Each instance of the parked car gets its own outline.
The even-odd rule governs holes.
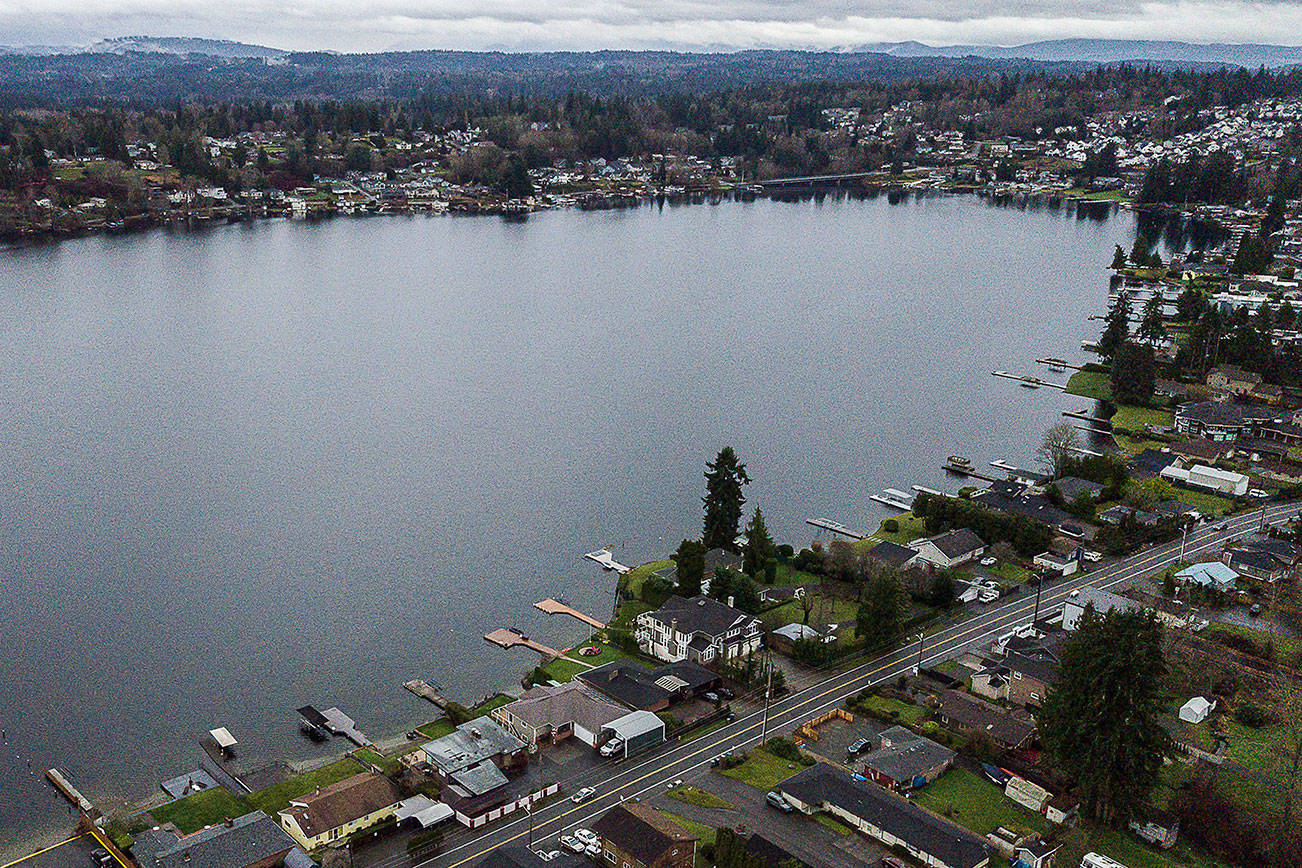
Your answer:
[[[586,846],[593,844],[599,844],[600,839],[595,832],[585,828],[578,828],[573,831],[573,837],[581,842]]]
[[[766,804],[784,813],[791,813],[794,809],[790,803],[780,794],[775,791],[771,791],[766,794],[765,799]]]
[[[1092,562],[1099,562],[1102,558],[1102,554],[1096,551],[1090,550],[1084,550],[1082,553],[1082,557],[1086,560]]]
[[[617,737],[612,739],[602,746],[599,750],[600,755],[604,757],[611,757],[623,751],[623,740]]]
[[[560,840],[562,847],[571,852],[577,854],[581,854],[585,852],[585,844],[572,836],[563,836]]]
[[[861,738],[847,746],[847,753],[851,756],[856,756],[867,748],[870,743],[868,739],[864,738]]]
[[[545,851],[540,849],[534,852],[542,861],[549,862],[561,856],[561,852],[558,850]]]
[[[985,557],[980,560],[980,565],[984,566],[989,567],[993,566],[997,564],[997,558],[993,557]]]
[[[897,857],[889,855],[884,855],[881,859],[880,865],[884,868],[908,868],[905,862]]]
[[[585,787],[572,794],[571,801],[577,804],[580,804],[594,796],[596,792],[594,788],[590,787]]]
[[[717,693],[713,692],[706,692],[703,696],[704,699],[714,704],[718,704],[720,701],[720,697]]]
[[[99,866],[109,866],[113,864],[113,857],[105,850],[101,848],[97,848],[91,852],[90,856],[93,863]]]
[[[734,691],[725,687],[720,687],[716,691],[720,697],[726,700],[734,699],[736,695]]]
[[[732,751],[727,751],[718,755],[717,755],[711,759],[710,764],[712,767],[716,767],[722,763],[727,758],[732,757]]]
[[[596,859],[600,857],[605,849],[599,841],[587,845],[584,852],[591,858]]]

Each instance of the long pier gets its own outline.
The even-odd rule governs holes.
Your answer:
[[[595,629],[604,629],[607,625],[579,610],[553,599],[549,598],[534,604],[535,608],[547,614],[556,614],[569,616]]]
[[[997,370],[990,373],[994,376],[1016,381],[1026,386],[1034,388],[1045,387],[1054,388],[1062,391],[1066,390],[1066,384],[1059,384],[1028,375],[1019,375],[1001,370]]]
[[[1083,370],[1084,365],[1077,365],[1058,358],[1049,357],[1045,357],[1034,360],[1038,363],[1051,367],[1057,367],[1076,370]]]
[[[1065,417],[1079,420],[1100,426],[1096,430],[1104,432],[1110,432],[1112,427],[1110,420],[1077,411],[1062,411],[1061,415]]]
[[[906,512],[912,509],[913,496],[906,492],[897,489],[887,488],[879,495],[870,495],[870,499],[886,506]]]
[[[806,523],[812,526],[846,536],[856,540],[863,540],[867,535],[855,531],[840,523],[830,520],[822,518],[816,518],[814,519],[807,519]]]
[[[357,727],[355,721],[349,717],[336,707],[332,707],[321,712],[326,721],[326,725],[332,732],[344,736],[360,747],[368,746],[371,742]]]
[[[490,643],[506,649],[518,647],[525,647],[535,651],[548,660],[557,658],[561,656],[561,652],[529,638],[513,630],[505,628],[500,628],[484,635],[484,639]]]
[[[45,770],[45,776],[56,789],[75,807],[83,813],[89,815],[95,811],[94,805],[78,791],[56,767]]]

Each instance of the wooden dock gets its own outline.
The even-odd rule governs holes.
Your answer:
[[[976,470],[973,466],[969,465],[957,464],[953,462],[948,462],[941,466],[946,471],[955,475],[965,477],[969,477],[989,482],[1001,481],[995,477],[984,474]]]
[[[871,500],[889,507],[906,512],[912,509],[913,496],[897,489],[888,488],[880,495],[870,495]]]
[[[1104,431],[1111,431],[1111,424],[1110,420],[1094,416],[1087,413],[1076,411],[1062,411],[1061,415],[1065,417],[1075,419],[1099,426],[1097,430]]]
[[[605,629],[606,625],[585,613],[558,601],[549,598],[534,604],[535,608],[547,614],[557,614],[569,616],[595,629]]]
[[[50,768],[45,771],[45,776],[56,789],[75,807],[83,813],[89,815],[95,811],[94,805],[76,789],[58,769]]]
[[[621,575],[630,572],[631,568],[614,560],[612,552],[608,549],[601,549],[596,551],[584,554],[583,557],[599,564],[604,570],[613,571]]]
[[[1051,367],[1057,367],[1075,370],[1083,370],[1083,366],[1070,363],[1065,360],[1051,357],[1036,359],[1036,363],[1045,365]]]
[[[525,647],[535,651],[548,660],[561,656],[561,652],[540,643],[511,629],[500,628],[484,635],[484,639],[489,642],[500,647],[508,649],[518,647]]]
[[[822,529],[830,531],[834,533],[843,535],[856,540],[863,540],[867,535],[855,531],[837,522],[822,518],[816,518],[814,519],[807,519],[807,524]]]
[[[448,700],[440,695],[427,681],[416,679],[404,683],[404,688],[417,696],[430,702],[440,708],[445,710],[449,704]]]

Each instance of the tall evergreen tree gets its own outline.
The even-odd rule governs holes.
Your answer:
[[[1156,360],[1152,345],[1126,341],[1117,351],[1114,357],[1111,370],[1112,399],[1119,404],[1146,404],[1151,402],[1155,390],[1156,380]]]
[[[699,595],[704,578],[704,561],[705,547],[700,541],[684,539],[680,544],[675,556],[678,584],[676,592],[681,596],[688,597]]]
[[[1111,826],[1127,820],[1142,807],[1156,781],[1171,740],[1159,721],[1165,707],[1161,692],[1166,666],[1163,656],[1161,628],[1150,613],[1111,611],[1101,616],[1090,607],[1062,649],[1059,679],[1045,701],[1039,725],[1041,740],[1060,769],[1076,782],[1086,813]]]
[[[1120,270],[1126,268],[1126,255],[1122,247],[1118,243],[1115,247],[1113,259],[1110,267],[1114,270]]]
[[[1153,344],[1159,342],[1165,337],[1166,333],[1163,309],[1163,301],[1161,295],[1155,292],[1153,296],[1146,302],[1143,310],[1141,322],[1137,331],[1137,336],[1140,340]]]
[[[775,545],[765,523],[761,510],[757,508],[745,531],[746,542],[743,565],[744,572],[752,576],[759,576],[775,555]]]
[[[894,570],[883,570],[872,576],[864,588],[864,599],[857,615],[856,624],[858,637],[864,639],[868,648],[881,649],[890,647],[900,638],[907,610],[908,596],[898,572]]]
[[[1105,326],[1100,338],[1098,353],[1105,360],[1111,360],[1119,348],[1129,337],[1130,332],[1129,323],[1129,294],[1124,290],[1119,293],[1107,312],[1105,319]]]
[[[732,448],[728,446],[720,450],[714,462],[708,463],[706,472],[707,492],[704,498],[704,531],[702,540],[707,549],[721,548],[735,551],[740,519],[745,501],[743,487],[751,482],[744,464],[738,460]]]

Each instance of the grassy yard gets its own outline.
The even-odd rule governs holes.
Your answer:
[[[653,606],[640,600],[629,600],[621,604],[616,617],[610,625],[616,627],[627,627],[641,614],[652,610]]]
[[[854,830],[849,826],[827,814],[820,812],[813,817],[819,824],[824,826],[839,835],[845,836],[853,834]]]
[[[879,541],[888,541],[904,545],[927,534],[923,520],[915,516],[910,511],[890,519],[883,520],[882,526],[869,538],[856,543],[856,547],[866,550],[874,545]],[[899,527],[898,531],[887,531],[884,526],[887,521],[895,521]]]
[[[774,585],[816,585],[821,582],[821,578],[810,573],[796,569],[789,563],[777,563],[776,568]]]
[[[733,805],[725,799],[702,789],[689,785],[684,785],[673,788],[666,793],[668,797],[690,804],[702,807],[720,809],[733,809]]]
[[[174,823],[182,834],[190,834],[207,826],[220,823],[227,819],[241,816],[250,810],[244,800],[237,798],[224,789],[218,787],[188,796],[180,800],[150,810],[149,812],[159,824]]]
[[[1081,825],[1074,829],[1066,830],[1061,848],[1056,855],[1056,864],[1063,866],[1077,866],[1087,852],[1095,852],[1108,856],[1130,868],[1176,868],[1181,865],[1190,868],[1216,868],[1222,864],[1206,856],[1192,852],[1186,845],[1179,843],[1172,850],[1163,852],[1151,848],[1131,833],[1096,827],[1082,820]]]
[[[854,624],[859,607],[857,603],[848,600],[809,594],[813,607],[810,613],[810,624],[816,628],[832,622],[841,625]],[[803,622],[804,611],[799,601],[791,601],[769,611],[760,616],[765,628],[771,630],[790,624]],[[843,639],[848,639],[853,630],[846,630],[842,635]]]
[[[1090,371],[1076,371],[1069,379],[1066,390],[1067,393],[1097,400],[1111,401],[1111,393],[1110,374],[1106,372]]]
[[[1218,635],[1235,635],[1247,638],[1258,644],[1269,641],[1274,644],[1276,660],[1281,663],[1296,663],[1302,653],[1302,639],[1291,639],[1243,626],[1220,623],[1211,623],[1203,633],[1204,637],[1213,638]]]
[[[274,785],[249,796],[248,801],[252,806],[272,816],[286,807],[292,799],[311,792],[318,787],[324,787],[365,771],[364,767],[355,760],[349,757]]]
[[[1111,420],[1114,426],[1134,431],[1142,431],[1145,425],[1150,425],[1161,427],[1169,427],[1173,422],[1174,414],[1167,410],[1128,405],[1123,405],[1118,407]]]
[[[982,836],[1001,826],[1017,830],[1029,829],[1039,832],[1044,830],[1047,821],[1041,816],[1021,807],[1005,796],[999,787],[965,768],[955,768],[913,794],[915,802]],[[1080,864],[1078,860],[1066,864]]]
[[[732,768],[720,771],[724,775],[730,777],[757,788],[767,791],[804,769],[803,766],[777,757],[760,748],[755,748],[750,751],[745,762]]]
[[[872,710],[888,717],[894,712],[896,720],[910,726],[920,723],[927,715],[927,710],[923,707],[880,696],[873,695],[857,701],[856,705]]]
[[[451,733],[455,728],[454,724],[446,718],[442,718],[416,728],[416,730],[430,740],[440,738]]]
[[[375,750],[364,748],[356,751],[354,755],[364,763],[368,763],[379,768],[386,774],[392,775],[397,772],[400,764],[396,758],[389,757]]]
[[[663,815],[699,838],[701,846],[714,844],[716,835],[716,829],[662,809],[657,809]]]
[[[642,584],[657,571],[673,566],[674,562],[670,560],[661,560],[647,563],[634,568],[624,575],[621,581],[627,596],[636,598],[640,596]]]

